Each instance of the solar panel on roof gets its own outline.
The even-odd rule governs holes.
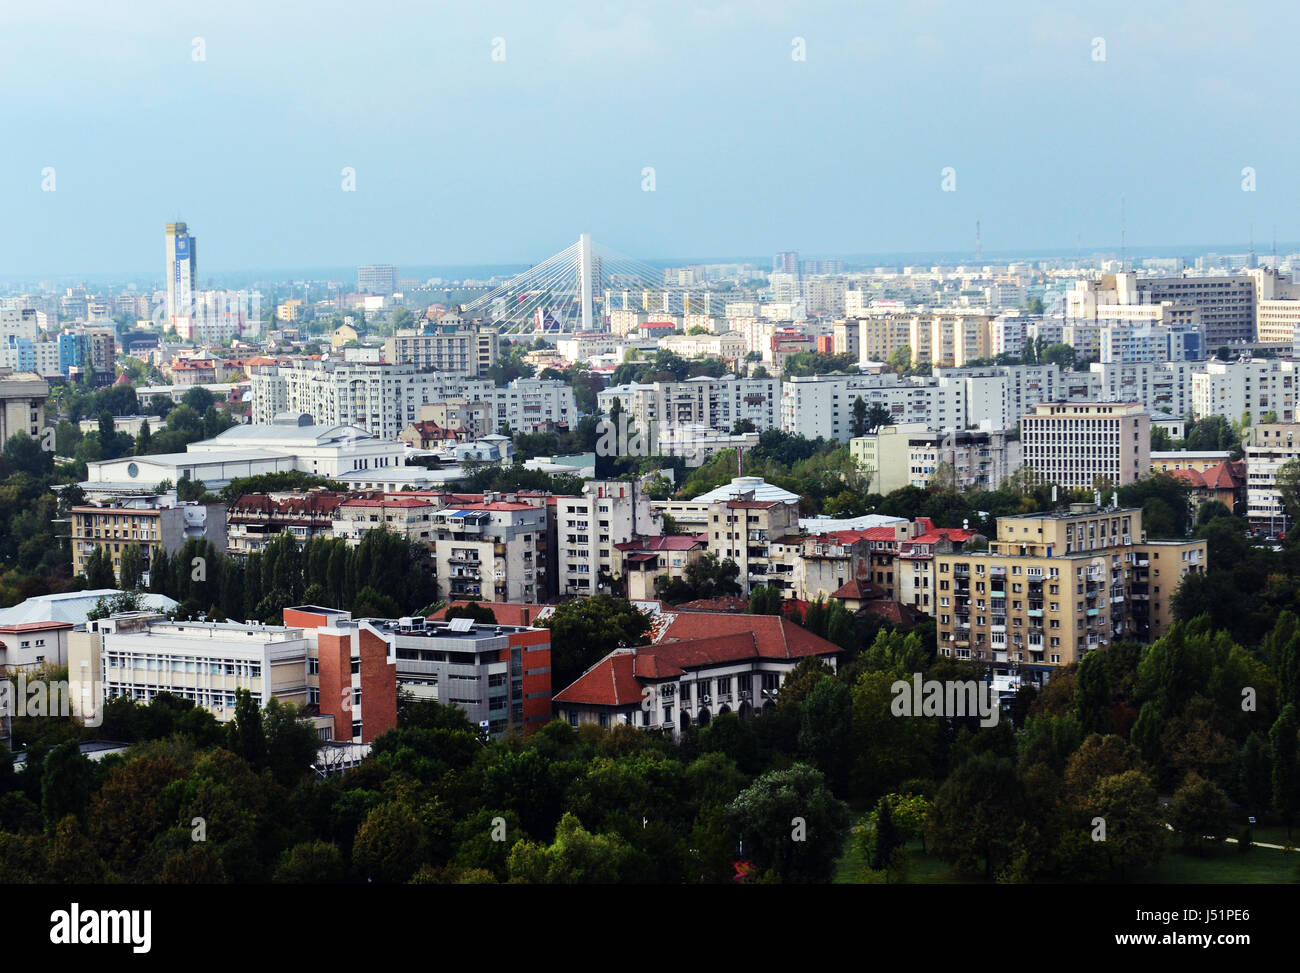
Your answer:
[[[455,632],[470,632],[473,630],[474,622],[473,618],[463,617],[458,617],[449,620],[448,625],[449,630]]]

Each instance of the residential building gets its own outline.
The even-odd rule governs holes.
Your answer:
[[[618,574],[625,582],[625,596],[632,602],[657,599],[657,583],[660,578],[667,580],[685,579],[687,569],[707,552],[707,537],[703,534],[661,535],[641,536],[613,545],[622,557]]]
[[[1248,441],[1244,447],[1244,457],[1247,479],[1247,517],[1251,529],[1269,535],[1285,534],[1290,528],[1276,483],[1278,471],[1287,463],[1300,459],[1300,423],[1294,422],[1257,423],[1249,432]]]
[[[1163,634],[1173,622],[1173,600],[1184,576],[1206,570],[1205,540],[1151,541],[1144,536],[1140,509],[1074,504],[1068,510],[1000,518],[988,552],[958,552],[935,555],[935,605],[940,655],[991,664],[994,677],[1042,684],[1056,668],[1076,663],[1089,651],[1123,639],[1151,641]]]
[[[1295,363],[1287,360],[1242,358],[1236,361],[1212,360],[1206,363],[1204,371],[1192,375],[1192,412],[1196,418],[1218,415],[1250,425],[1280,421],[1286,423],[1296,420]]]
[[[661,534],[662,515],[652,509],[649,498],[638,481],[614,481],[596,480],[584,484],[582,496],[563,496],[555,498],[554,513],[557,536],[555,567],[558,594],[564,597],[587,596],[611,591],[613,583],[622,575],[623,555],[617,546],[639,537]]]
[[[304,492],[290,492],[266,494],[244,494],[229,506],[226,517],[227,551],[231,554],[244,555],[261,552],[269,541],[285,533],[291,534],[299,545],[317,537],[331,537],[339,506],[347,499],[347,494],[314,489]]]
[[[460,502],[452,498],[432,514],[433,556],[439,596],[453,600],[466,598],[526,602],[540,601],[548,589],[550,564],[546,510],[544,506],[502,498],[494,494],[486,494],[482,502]]]
[[[1113,486],[1122,486],[1135,481],[1148,473],[1150,462],[1150,417],[1142,403],[1065,403],[1043,403],[1021,420],[1023,464],[1042,480],[1067,488],[1092,489],[1103,482]]]
[[[495,328],[486,326],[464,326],[455,330],[445,330],[441,326],[430,332],[400,331],[385,341],[383,357],[388,363],[412,364],[420,371],[440,371],[476,376],[482,375],[497,362],[499,351],[499,333]]]
[[[139,548],[146,582],[155,553],[160,549],[174,554],[189,540],[209,541],[219,553],[227,549],[227,506],[222,503],[207,504],[176,501],[174,493],[166,495],[146,495],[131,497],[112,504],[90,504],[74,506],[70,511],[70,542],[74,575],[85,574],[87,557],[98,547],[111,557],[115,576],[120,576],[122,552],[133,543]]]

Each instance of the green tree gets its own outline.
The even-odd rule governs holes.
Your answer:
[[[1016,844],[1014,825],[1021,820],[1021,786],[1010,760],[987,751],[973,756],[960,765],[941,786],[935,798],[928,829],[928,837],[935,854],[966,872],[975,872],[982,860],[985,878],[990,878],[1010,860]]]
[[[593,597],[571,600],[562,604],[541,623],[551,631],[551,654],[554,684],[563,688],[615,648],[644,644],[650,630],[649,618],[626,599],[608,595],[598,595]]]
[[[370,811],[357,834],[353,850],[353,865],[359,876],[375,882],[388,883],[406,882],[424,861],[427,843],[420,821],[410,809],[398,803],[389,802],[382,804]]]
[[[744,858],[750,860],[760,872],[769,870],[782,881],[788,883],[815,883],[829,881],[841,851],[850,820],[848,806],[833,796],[820,772],[804,764],[796,763],[785,769],[769,771],[740,793],[729,807],[729,821],[741,840]]]
[[[248,690],[239,688],[236,692],[235,718],[227,727],[228,735],[227,747],[255,768],[261,768],[267,764],[267,741],[261,708]]]
[[[1273,806],[1288,828],[1288,837],[1291,836],[1297,814],[1300,810],[1300,742],[1298,736],[1300,725],[1297,721],[1297,708],[1295,704],[1286,704],[1269,732],[1273,755]]]
[[[905,846],[905,840],[894,822],[891,803],[888,796],[882,796],[877,805],[874,818],[869,865],[874,870],[883,870],[888,867],[891,856],[896,849]]]
[[[69,814],[83,821],[91,798],[94,776],[93,765],[81,754],[78,740],[70,740],[56,746],[46,754],[41,770],[41,805],[47,828],[52,833],[58,824]]]
[[[1174,793],[1169,810],[1169,823],[1181,837],[1185,848],[1195,851],[1204,850],[1207,841],[1212,844],[1221,843],[1231,828],[1231,810],[1227,795],[1213,783],[1194,773],[1189,773],[1181,787]]]

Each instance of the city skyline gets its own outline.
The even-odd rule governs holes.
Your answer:
[[[1248,238],[1264,253],[1288,199],[1282,178],[1295,138],[1271,119],[1286,95],[1284,76],[1269,71],[1297,13],[1283,9],[1223,22],[1216,7],[1159,5],[1141,12],[1106,3],[1046,12],[1018,3],[991,19],[943,2],[916,11],[844,11],[832,4],[636,5],[613,13],[583,4],[557,16],[509,3],[422,20],[412,5],[395,2],[356,22],[342,6],[309,19],[296,7],[267,10],[246,3],[184,23],[159,4],[134,4],[129,14],[78,9],[75,20],[10,10],[0,14],[0,78],[25,90],[11,123],[32,134],[0,161],[4,211],[31,232],[0,244],[0,265],[7,276],[134,273],[155,265],[157,223],[182,219],[204,229],[206,267],[215,272],[387,262],[411,266],[526,265],[581,230],[644,259],[802,249],[810,254],[973,253],[977,219],[985,254],[1161,247],[1181,251],[1204,240]],[[130,32],[110,45],[101,39],[124,22]],[[941,188],[950,167],[956,191]]]

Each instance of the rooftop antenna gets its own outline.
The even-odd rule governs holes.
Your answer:
[[[1249,261],[1248,266],[1253,269],[1257,266],[1257,259],[1255,249],[1253,234],[1253,220],[1250,224],[1250,240]]]
[[[737,447],[738,476],[743,476],[743,447]]]
[[[982,264],[982,245],[979,219],[977,219],[975,225],[975,241],[976,245],[975,252],[975,260],[977,264]]]

